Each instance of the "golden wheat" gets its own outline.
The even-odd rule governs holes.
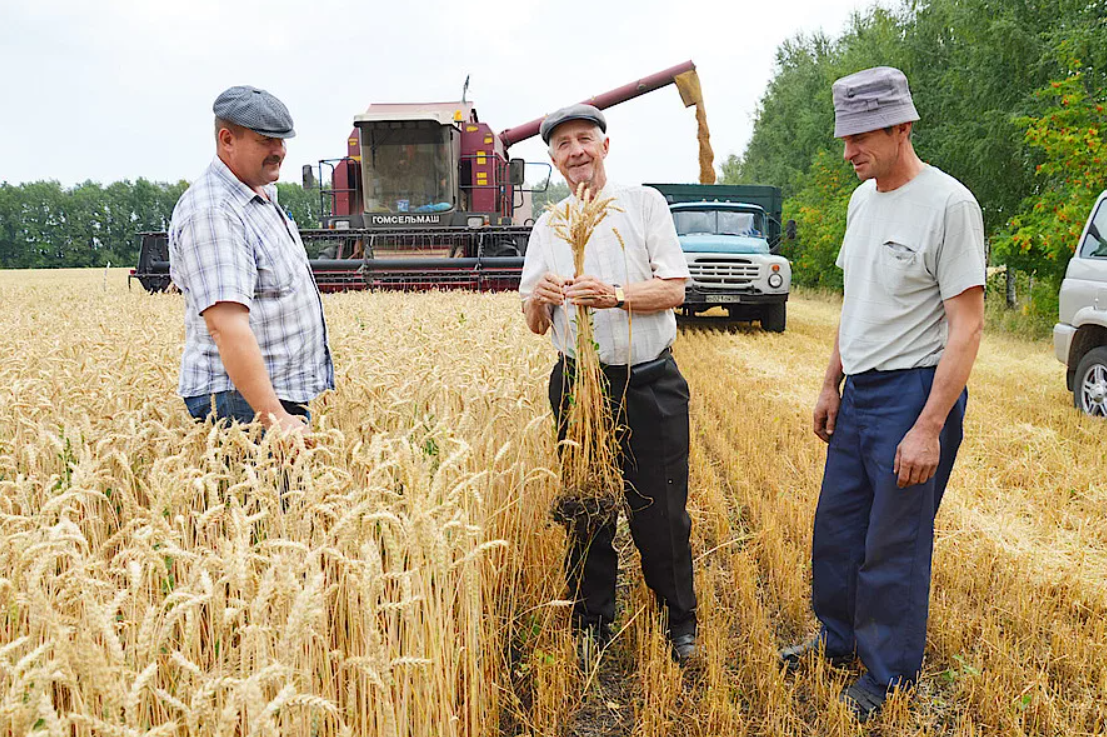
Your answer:
[[[703,320],[682,329],[676,353],[693,391],[692,499],[702,658],[684,673],[673,664],[624,525],[619,538],[624,564],[620,634],[596,673],[576,672],[560,561],[565,541],[547,511],[559,488],[555,437],[544,389],[553,354],[546,342],[527,333],[512,295],[346,294],[325,297],[340,388],[313,405],[315,446],[290,451],[250,428],[219,429],[191,423],[174,391],[183,331],[180,297],[128,292],[118,271],[0,273],[0,351],[0,733],[18,735],[650,735],[851,735],[859,732],[835,700],[850,673],[815,664],[793,678],[776,667],[775,648],[813,631],[809,605],[809,533],[825,452],[810,430],[810,408],[822,375],[839,306],[829,300],[793,299],[789,332],[779,335]],[[965,443],[939,518],[928,653],[920,687],[895,699],[869,732],[884,735],[1086,735],[1107,733],[1107,488],[1103,475],[1107,426],[1075,413],[1050,347],[988,334],[972,382]]]
[[[565,442],[560,456],[565,496],[575,499],[593,499],[608,503],[607,508],[617,508],[623,501],[623,483],[618,460],[619,451],[615,417],[607,396],[610,388],[602,367],[594,336],[593,309],[578,303],[573,310],[574,361],[566,366],[568,385],[565,390],[570,393],[565,422]],[[593,233],[604,221],[609,211],[619,209],[612,198],[594,197],[589,189],[581,182],[574,197],[559,206],[550,206],[550,226],[554,233],[570,247],[574,264],[574,278],[586,275],[586,252]]]

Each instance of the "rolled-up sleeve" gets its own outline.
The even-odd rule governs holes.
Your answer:
[[[199,315],[218,302],[234,302],[251,308],[257,280],[257,266],[252,247],[246,240],[244,223],[222,209],[198,210],[175,231],[170,250],[174,283],[182,286],[189,309]]]
[[[689,278],[690,274],[685,256],[681,247],[669,207],[661,193],[651,187],[645,187],[643,207],[645,223],[646,247],[654,277],[664,279]]]

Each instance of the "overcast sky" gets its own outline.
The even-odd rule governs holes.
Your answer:
[[[466,75],[480,118],[498,131],[690,59],[698,66],[718,165],[731,153],[740,153],[751,134],[753,113],[769,79],[778,44],[797,33],[821,30],[838,36],[852,12],[869,7],[870,0],[793,0],[690,2],[630,0],[614,3],[487,0],[391,2],[335,0],[172,0],[0,0],[0,182],[55,179],[68,186],[88,179],[105,182],[143,177],[161,181],[196,178],[213,154],[211,104],[220,91],[234,84],[249,84],[268,89],[287,103],[299,134],[291,140],[282,178],[298,182],[300,165],[343,155],[354,115],[373,103],[459,100]],[[698,173],[694,110],[683,108],[672,86],[609,109],[609,177],[618,182],[695,181]],[[545,147],[535,139],[512,147],[511,156],[547,162]]]

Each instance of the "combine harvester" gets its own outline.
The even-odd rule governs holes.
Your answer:
[[[479,120],[473,102],[457,102],[418,104],[374,104],[355,117],[345,157],[319,162],[317,177],[313,166],[304,166],[304,188],[319,188],[325,214],[320,229],[299,231],[303,241],[315,244],[323,257],[309,261],[321,291],[372,289],[424,290],[429,289],[516,290],[532,223],[530,212],[516,214],[523,209],[525,160],[508,158],[510,146],[538,135],[542,117],[495,134],[489,125]],[[674,83],[686,107],[697,105],[697,119],[703,118],[699,81],[693,63],[689,61],[583,101],[603,110]],[[131,276],[152,293],[170,288],[167,233],[143,233],[139,261]],[[701,133],[701,147],[706,145],[706,136]]]

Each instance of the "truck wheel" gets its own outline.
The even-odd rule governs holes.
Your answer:
[[[1073,386],[1074,406],[1090,416],[1107,417],[1107,346],[1101,346],[1090,351],[1081,359],[1076,370]]]
[[[762,329],[766,331],[780,333],[785,331],[786,325],[786,303],[779,303],[766,306],[761,315],[760,321]]]

